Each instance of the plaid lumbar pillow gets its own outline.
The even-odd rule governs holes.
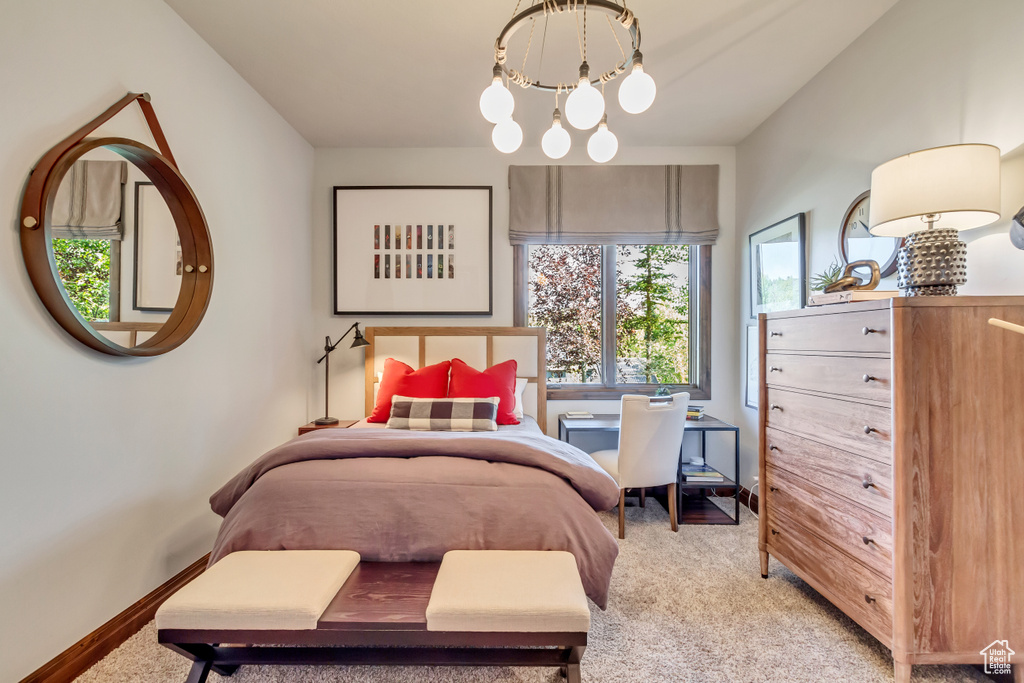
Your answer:
[[[499,402],[499,397],[477,398],[417,398],[393,396],[391,414],[386,426],[390,429],[401,429],[423,431],[496,431],[498,426],[496,421]]]

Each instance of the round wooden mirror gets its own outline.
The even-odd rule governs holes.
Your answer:
[[[150,356],[162,354],[182,344],[198,327],[210,300],[213,271],[212,247],[207,223],[195,195],[176,167],[146,95],[129,94],[99,117],[50,150],[32,172],[22,202],[21,239],[24,261],[34,288],[50,314],[72,336],[95,350],[119,356]],[[108,310],[98,296],[80,283],[93,277],[94,263],[107,262],[106,276],[114,283],[119,264],[109,261],[115,246],[103,246],[103,231],[89,232],[80,228],[82,214],[103,213],[94,207],[106,204],[113,211],[126,205],[120,193],[131,191],[135,218],[132,255],[120,254],[132,266],[133,289],[129,297],[111,297]],[[161,268],[175,271],[172,276],[163,278],[160,311],[139,307],[140,221],[144,207],[154,224],[162,219],[164,235],[147,239],[173,251],[158,257]],[[126,105],[138,100],[163,153],[126,138],[88,138],[84,137]],[[98,170],[86,179],[87,162],[128,166],[108,158],[127,160],[137,180],[121,189],[121,181],[109,181],[118,198],[97,193],[102,173]],[[113,312],[125,298],[133,302],[132,309],[139,311],[130,322]],[[92,194],[88,201],[73,201],[71,210],[65,208],[69,196]],[[57,231],[54,224],[55,205],[60,200]],[[124,231],[124,216],[117,213],[122,226],[112,229]],[[75,214],[76,220],[66,221],[65,214]]]

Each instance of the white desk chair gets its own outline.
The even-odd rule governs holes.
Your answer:
[[[669,518],[673,532],[678,530],[676,515],[676,486],[680,453],[689,399],[688,392],[671,395],[670,401],[652,403],[650,397],[630,395],[621,396],[621,412],[618,449],[598,451],[590,455],[617,483],[620,489],[619,506],[619,538],[624,539],[624,517],[625,489],[640,488],[642,500],[645,488],[668,484]]]

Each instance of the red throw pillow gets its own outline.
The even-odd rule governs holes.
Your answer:
[[[374,408],[367,421],[385,423],[390,417],[392,397],[396,395],[419,398],[446,398],[450,361],[445,361],[416,370],[406,364],[388,357],[385,362],[384,369]]]
[[[484,398],[496,396],[500,399],[496,423],[500,425],[515,425],[520,423],[514,414],[517,365],[516,360],[509,360],[493,366],[482,372],[476,370],[458,358],[451,360],[451,377],[448,389],[448,398]]]

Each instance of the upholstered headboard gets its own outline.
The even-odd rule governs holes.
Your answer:
[[[542,430],[546,430],[546,329],[531,327],[367,327],[364,338],[370,343],[365,356],[365,414],[369,415],[375,404],[378,373],[382,372],[385,360],[390,357],[417,368],[458,357],[477,370],[511,359],[517,360],[517,377],[528,379],[528,384],[523,395],[524,413],[536,419]]]

